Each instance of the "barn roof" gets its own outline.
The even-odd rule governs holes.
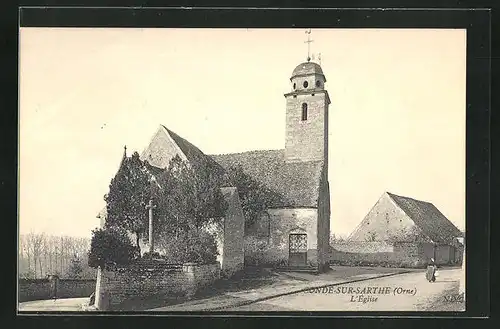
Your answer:
[[[452,241],[454,238],[462,236],[462,232],[437,209],[432,203],[418,200],[407,197],[397,195],[387,192],[390,198],[395,202],[398,207],[406,213],[422,231],[426,235],[435,242],[439,242],[446,243]]]
[[[276,208],[283,207],[317,207],[321,174],[323,167],[323,161],[314,161],[289,163],[285,162],[284,153],[284,149],[279,150],[271,150],[253,151],[238,153],[215,155],[209,155],[226,170],[230,167],[236,167],[240,166],[245,174],[256,181],[261,183],[267,188],[273,192],[277,193],[280,197],[272,206]]]

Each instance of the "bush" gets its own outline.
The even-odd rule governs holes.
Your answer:
[[[107,228],[105,229],[97,229],[92,232],[92,236],[90,250],[88,256],[88,265],[93,268],[101,267],[106,268],[113,265],[126,265],[138,257],[137,252],[137,248],[133,246],[125,230],[114,228]]]
[[[215,237],[211,234],[203,230],[190,230],[184,234],[177,236],[167,236],[163,238],[161,247],[164,249],[165,253],[164,259],[168,262],[177,264],[191,262],[201,264],[212,264],[216,262],[218,253]]]

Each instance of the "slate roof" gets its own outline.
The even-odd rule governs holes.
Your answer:
[[[225,179],[224,174],[224,169],[213,159],[205,154],[199,149],[195,146],[169,129],[163,126],[169,134],[174,142],[178,145],[181,150],[185,155],[189,162],[193,164],[200,164],[202,163],[210,168],[211,171],[219,175],[223,179]]]
[[[284,149],[279,150],[274,150],[252,151],[240,153],[213,155],[209,155],[225,169],[232,167],[241,166],[243,172],[272,191],[280,195],[281,201],[274,203],[273,207],[277,208],[284,207],[317,207],[321,174],[323,167],[323,161],[317,161],[286,163],[284,156]]]
[[[432,203],[418,200],[407,197],[400,196],[387,192],[390,197],[415,223],[422,231],[426,235],[432,240],[437,243],[450,243],[455,237],[462,237],[462,232],[437,209]]]

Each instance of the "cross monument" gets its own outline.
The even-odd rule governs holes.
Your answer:
[[[146,204],[146,209],[150,210],[149,211],[149,250],[150,254],[152,254],[154,250],[153,228],[153,209],[157,208],[155,207],[157,206],[153,205],[153,201],[151,198],[147,206]]]

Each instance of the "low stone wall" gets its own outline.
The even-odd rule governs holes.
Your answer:
[[[51,282],[47,279],[19,279],[19,287],[18,294],[19,302],[24,302],[28,301],[49,299],[53,297],[52,286]],[[96,280],[90,280],[86,279],[82,280],[74,279],[59,279],[57,284],[56,295],[57,298],[66,298],[89,297],[95,290],[96,284]]]
[[[375,266],[398,267],[408,267],[415,268],[424,267],[427,261],[425,256],[417,243],[389,243],[381,241],[368,242],[354,241],[333,244],[330,253],[330,263],[334,265],[355,266]]]
[[[151,262],[143,262],[125,267],[112,270],[99,270],[98,274],[96,292],[96,307],[101,310],[117,310],[126,309],[125,305],[132,300],[149,298],[154,297],[162,298],[175,297],[190,297],[195,294],[197,290],[211,284],[220,278],[220,264],[199,265],[195,264],[172,265],[159,262],[149,261]]]

